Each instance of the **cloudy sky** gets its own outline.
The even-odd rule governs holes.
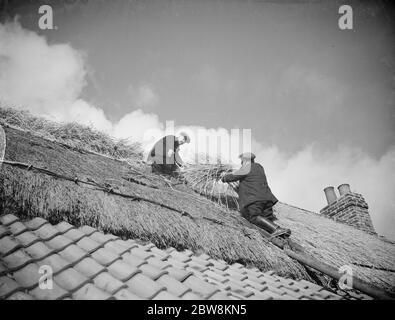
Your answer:
[[[206,130],[210,134],[236,128],[252,129],[253,150],[266,169],[270,185],[280,200],[318,212],[326,203],[322,189],[329,185],[337,186],[342,183],[350,183],[352,190],[363,194],[369,204],[373,222],[378,232],[395,239],[395,68],[394,23],[390,12],[378,2],[350,2],[353,9],[353,30],[340,30],[338,25],[340,1],[280,1],[281,4],[268,1],[86,1],[77,1],[69,6],[62,1],[53,1],[55,30],[38,29],[38,0],[24,6],[21,1],[13,1],[0,25],[0,97],[3,103],[64,121],[78,121],[92,125],[117,137],[131,137],[141,141],[148,129],[164,129],[166,121],[173,121],[180,127]]]

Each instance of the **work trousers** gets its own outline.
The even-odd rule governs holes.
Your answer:
[[[252,222],[255,220],[255,217],[260,216],[271,221],[277,220],[274,214],[273,213],[273,207],[275,203],[271,201],[258,201],[253,203],[252,203],[242,209],[241,212],[242,216],[249,221]]]
[[[175,164],[159,164],[155,163],[153,164],[152,165],[152,172],[155,173],[159,174],[168,175],[176,177],[178,177],[179,173],[179,170],[177,165]]]

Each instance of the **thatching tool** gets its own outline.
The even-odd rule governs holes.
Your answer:
[[[6,148],[6,134],[0,123],[0,161],[4,159],[5,152]],[[1,162],[0,165],[1,167]]]

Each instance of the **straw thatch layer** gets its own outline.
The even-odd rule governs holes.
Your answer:
[[[0,107],[0,124],[7,125],[26,131],[34,133],[34,135],[42,137],[49,140],[58,142],[76,150],[84,150],[93,152],[118,159],[127,159],[135,161],[142,158],[143,151],[139,143],[122,139],[116,139],[102,132],[98,131],[93,128],[76,123],[60,123],[43,118],[35,116],[24,110],[18,110],[11,108]]]
[[[374,235],[369,234],[361,230],[342,224],[308,211],[302,210],[279,202],[275,207],[275,211],[279,219],[279,224],[292,230],[292,236],[304,247],[306,251],[320,260],[328,263],[338,268],[345,265],[352,267],[353,275],[390,291],[395,291],[395,245],[388,241],[384,241]],[[372,269],[366,266],[372,266]]]
[[[136,238],[149,241],[160,247],[174,246],[179,249],[190,249],[194,251],[203,251],[215,258],[223,259],[229,262],[239,262],[257,267],[263,270],[276,270],[280,275],[298,278],[310,279],[303,266],[291,259],[261,236],[255,229],[249,227],[236,211],[227,212],[182,185],[171,188],[159,180],[152,181],[146,177],[136,175],[133,170],[123,162],[91,154],[80,153],[63,146],[11,128],[6,128],[7,142],[6,159],[26,163],[45,168],[63,175],[74,176],[84,181],[94,181],[100,184],[112,184],[117,192],[141,196],[188,213],[184,215],[157,205],[142,201],[134,201],[72,182],[54,178],[43,174],[17,168],[4,164],[1,169],[0,182],[0,194],[2,210],[26,218],[41,216],[53,223],[65,220],[77,226],[88,225],[127,238]]]

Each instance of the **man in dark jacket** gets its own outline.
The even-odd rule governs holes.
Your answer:
[[[241,160],[242,167],[233,173],[224,175],[221,179],[224,182],[232,182],[239,181],[238,193],[239,197],[239,205],[242,216],[252,223],[264,229],[274,236],[290,236],[291,230],[282,228],[273,222],[275,219],[272,208],[278,201],[271,191],[268,185],[264,169],[261,165],[255,162],[255,155],[251,153],[244,153],[239,156]]]
[[[157,173],[171,175],[176,175],[178,169],[184,165],[184,163],[181,158],[179,154],[179,147],[185,143],[189,143],[191,141],[187,133],[181,132],[177,137],[173,135],[168,135],[162,138],[156,142],[154,146],[149,153],[148,156],[147,162],[151,164],[152,168],[152,172]]]

